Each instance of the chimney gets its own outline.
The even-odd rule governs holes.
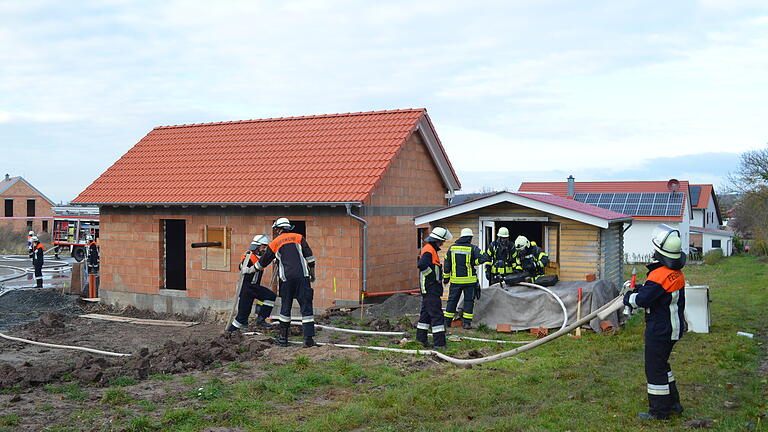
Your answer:
[[[567,196],[572,198],[575,194],[575,179],[571,174],[567,179]]]
[[[6,173],[5,176],[5,181],[8,181],[10,178],[9,174]]]

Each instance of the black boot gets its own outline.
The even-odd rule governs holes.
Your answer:
[[[417,329],[416,336],[416,340],[421,343],[424,347],[429,348],[433,347],[431,346],[433,345],[429,343],[427,338],[428,333],[427,330],[421,329]]]
[[[273,342],[281,346],[287,347],[288,345],[288,338],[289,328],[290,327],[281,325],[278,330],[278,336],[274,338],[273,337]]]
[[[232,324],[230,323],[228,327],[227,326],[227,331],[229,332],[233,332],[239,330],[239,329]]]
[[[462,328],[467,330],[472,328],[471,321],[469,321],[465,320],[462,325]]]
[[[304,347],[308,347],[307,348],[311,347],[318,346],[318,345],[311,336],[306,336],[308,337],[304,337]]]
[[[256,327],[257,326],[262,327],[271,327],[272,325],[272,323],[267,322],[265,319],[265,318],[258,316],[255,322]]]
[[[451,327],[453,319],[452,318],[448,318],[446,317],[444,321],[444,325],[446,328],[447,329]]]

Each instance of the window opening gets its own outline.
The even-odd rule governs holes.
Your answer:
[[[35,200],[33,199],[28,199],[27,202],[27,217],[35,217]]]

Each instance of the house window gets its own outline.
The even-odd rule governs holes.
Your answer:
[[[417,231],[417,249],[419,249],[420,250],[423,246],[425,236],[426,238],[427,232],[427,228],[418,228]]]
[[[29,220],[27,222],[26,220],[27,230],[28,231],[33,231],[33,221]]]
[[[42,232],[48,232],[48,221],[42,221]]]
[[[33,199],[28,199],[27,202],[27,217],[35,217],[35,200]]]
[[[204,242],[215,242],[220,244],[217,246],[209,246],[204,248],[203,265],[203,269],[208,270],[213,270],[230,271],[230,261],[231,239],[231,229],[226,227],[218,227],[205,225],[203,234]]]
[[[711,243],[712,243],[712,248],[721,248],[721,240],[715,240],[713,239]]]
[[[7,217],[13,217],[13,200],[12,198],[10,199],[5,199],[5,209],[4,216]]]

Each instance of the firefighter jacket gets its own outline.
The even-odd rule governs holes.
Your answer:
[[[33,266],[37,268],[42,268],[44,261],[44,246],[40,243],[38,243],[30,254],[30,256],[32,259]]]
[[[312,251],[306,240],[301,234],[289,232],[284,232],[269,243],[268,247],[263,255],[255,265],[256,270],[260,271],[267,267],[274,259],[277,259],[280,280],[284,282],[288,280],[306,277],[310,277],[310,267],[315,267],[315,259]]]
[[[468,236],[464,237],[460,237],[454,244],[450,246],[445,257],[444,272],[443,278],[453,284],[476,284],[478,281],[476,266],[480,265],[488,260],[478,247],[470,243],[472,238]]]
[[[492,242],[488,247],[487,254],[490,264],[490,272],[493,274],[509,274],[515,272],[514,248],[511,242],[507,241],[503,242],[497,239]]]
[[[420,289],[422,295],[429,294],[440,296],[443,294],[442,277],[442,268],[439,256],[437,252],[440,248],[427,241],[422,248],[418,261],[418,267],[420,274]]]
[[[533,245],[522,251],[515,251],[515,268],[519,271],[525,271],[532,276],[540,275],[544,274],[544,269],[549,262],[548,256],[540,247]]]
[[[649,270],[645,283],[637,287],[634,291],[626,293],[624,297],[624,304],[636,308],[645,308],[645,319],[646,323],[645,338],[654,340],[675,341],[679,340],[687,329],[687,325],[684,317],[685,301],[685,281],[683,272],[679,270],[673,270],[658,262],[654,262],[647,266]]]
[[[90,241],[87,246],[87,258],[89,266],[98,266],[99,262],[99,257],[98,246],[94,241]]]
[[[240,271],[244,277],[243,279],[245,283],[249,284],[253,283],[254,276],[258,273],[258,277],[256,282],[253,284],[260,284],[262,272],[256,270],[256,266],[258,262],[260,257],[254,252],[250,250],[246,250],[241,256],[241,259],[238,267]],[[243,269],[245,265],[245,271]]]

